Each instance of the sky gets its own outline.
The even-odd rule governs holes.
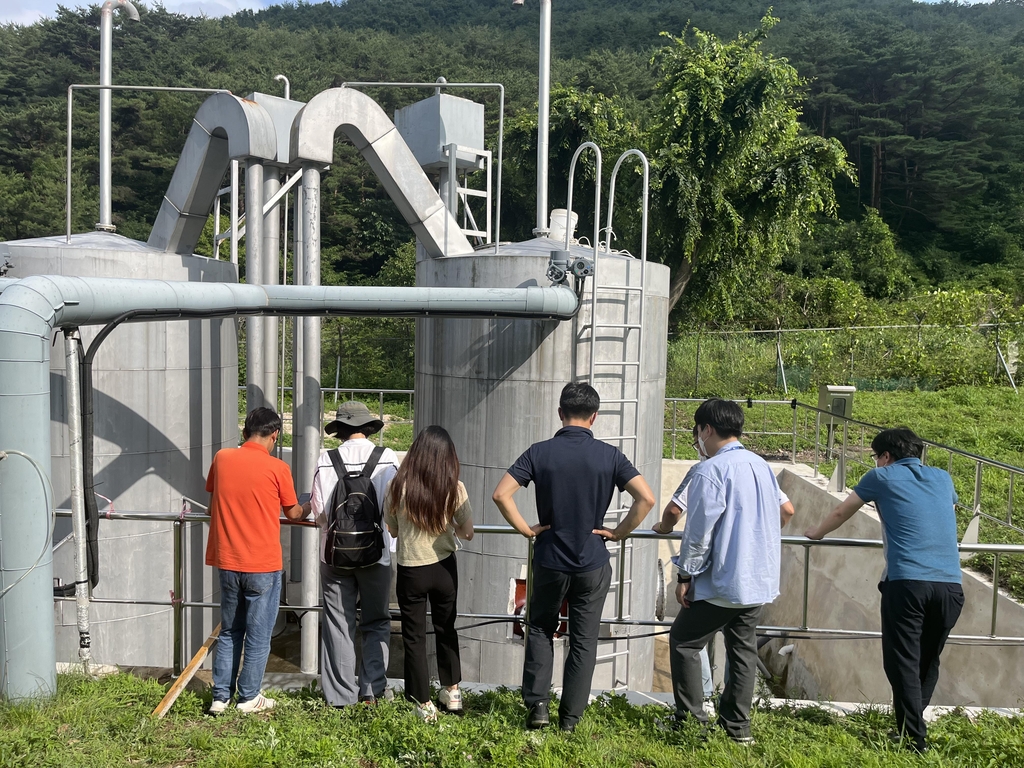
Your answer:
[[[78,0],[0,0],[0,24],[14,23],[28,25],[46,16],[53,17],[56,13],[58,2],[70,8],[89,4]],[[163,0],[163,5],[168,11],[193,16],[204,14],[209,17],[217,17],[232,14],[244,8],[259,9],[273,4],[274,0]],[[103,0],[94,0],[97,4]]]
[[[15,23],[25,25],[31,24],[42,18],[55,16],[58,4],[71,8],[93,4],[82,0],[0,0],[0,24]],[[204,15],[211,17],[217,17],[232,14],[244,8],[260,9],[272,4],[272,0],[163,0],[163,4],[167,11],[193,16]],[[92,0],[96,5],[103,0]],[[149,1],[150,6],[157,4]]]

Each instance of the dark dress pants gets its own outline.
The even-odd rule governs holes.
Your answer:
[[[700,652],[719,630],[724,634],[727,660],[725,681],[718,706],[718,722],[732,738],[744,738],[750,736],[749,718],[757,670],[756,628],[761,612],[761,606],[740,609],[721,607],[706,601],[696,601],[688,608],[681,608],[670,631],[670,659],[677,718],[692,717],[705,724],[709,721],[703,707],[703,688]]]
[[[960,584],[909,580],[897,580],[880,582],[883,666],[893,691],[893,708],[898,732],[909,738],[919,751],[926,747],[926,727],[922,712],[929,704],[939,676],[939,658],[945,643],[963,608],[964,595]]]
[[[440,684],[447,687],[461,682],[461,667],[458,634],[456,630],[457,609],[458,573],[455,555],[453,554],[439,562],[422,566],[397,566],[396,593],[400,609],[404,654],[405,691],[407,699],[420,704],[427,702],[430,696],[427,655],[427,601],[429,598],[432,622],[434,629],[437,667]]]
[[[580,573],[566,573],[534,565],[530,606],[529,632],[526,643],[522,690],[524,702],[528,708],[549,700],[553,666],[553,636],[559,624],[559,611],[563,601],[568,600],[568,624],[569,646],[564,665],[562,697],[560,703],[560,726],[571,727],[579,721],[588,702],[596,660],[601,615],[610,584],[612,567],[608,563],[597,569]]]

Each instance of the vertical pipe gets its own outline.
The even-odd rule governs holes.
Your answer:
[[[238,193],[239,183],[239,160],[232,159],[230,165],[230,226],[231,230],[230,245],[230,259],[231,263],[237,266],[239,261],[238,247],[239,235],[238,221],[239,211],[239,197]]]
[[[279,285],[281,220],[280,221],[280,203],[263,216],[262,271],[262,285]],[[276,408],[278,381],[278,344],[279,318],[272,316],[263,317],[263,354],[264,374],[262,388],[264,394],[265,406]],[[263,200],[270,200],[279,190],[281,185],[279,168],[269,167],[264,169]]]
[[[218,193],[214,200],[213,217],[214,221],[213,226],[213,256],[215,260],[219,260],[220,247],[221,243],[220,236],[221,195]]]
[[[112,223],[111,180],[111,90],[102,87],[99,93],[99,196],[100,200],[99,221],[96,226],[97,230],[114,231]],[[113,3],[104,2],[100,12],[100,86],[108,86],[112,84],[112,29]]]
[[[184,519],[180,519],[173,524],[174,540],[173,544],[174,594],[172,599],[173,627],[173,676],[180,675],[184,665],[184,623],[183,619],[185,592],[184,580],[185,564],[185,540],[187,536],[187,527]]]
[[[263,247],[263,214],[264,168],[261,162],[249,161],[246,166],[245,182],[246,236],[246,261],[245,272],[246,284],[259,285],[263,283],[264,270]],[[246,320],[246,411],[250,412],[256,408],[267,405],[266,393],[264,389],[266,368],[264,340],[265,318],[253,316]]]
[[[65,216],[66,220],[66,243],[71,244],[72,214],[72,191],[71,186],[72,164],[72,128],[73,106],[73,86],[68,86],[68,92],[66,146],[66,198],[65,202],[66,208]]]
[[[539,54],[538,103],[537,189],[536,229],[534,235],[548,235],[548,168],[549,134],[550,64],[551,32],[551,0],[541,0]]]
[[[302,411],[303,396],[301,384],[304,357],[303,338],[303,318],[297,316],[292,319],[293,331],[292,387],[292,470],[298,494],[306,491],[301,485],[301,480],[305,475],[303,460],[304,434],[299,427]],[[296,191],[294,218],[293,267],[293,285],[302,285],[304,278],[303,272],[301,212],[302,208],[302,191],[300,186]],[[302,548],[303,526],[291,526],[290,569],[289,579],[294,583],[300,583],[302,579]]]
[[[384,421],[384,395],[383,391],[379,391],[379,417],[382,422]],[[378,445],[383,445],[383,439],[384,427],[378,432]]]
[[[303,323],[303,358],[302,375],[303,401],[302,418],[296,428],[303,432],[303,475],[299,482],[303,490],[311,488],[314,470],[319,457],[321,428],[320,413],[320,317],[306,317]],[[318,166],[308,165],[303,168],[302,183],[302,201],[303,263],[304,285],[320,285],[320,172]],[[316,528],[303,526],[302,598],[304,606],[317,604],[319,596],[319,534]],[[301,671],[308,674],[316,673],[318,666],[318,634],[319,614],[313,611],[306,611],[301,619],[300,662]]]
[[[0,362],[0,450],[26,454],[0,456],[0,487],[9,505],[0,504],[0,616],[0,699],[12,701],[52,696],[56,691],[56,656],[54,628],[52,548],[40,549],[50,536],[48,520],[52,514],[53,496],[44,479],[51,475],[51,433],[48,427],[51,417],[49,373],[51,329],[33,311],[9,306],[0,307],[0,329],[20,335],[16,344],[7,344]]]
[[[1008,503],[1006,521],[1008,525],[1013,525],[1012,515],[1013,507],[1014,485],[1015,473],[1011,472],[1009,474]]]
[[[671,457],[674,461],[677,457],[677,401],[673,399],[672,402],[672,446]]]
[[[83,487],[84,468],[79,349],[80,336],[78,328],[64,331],[65,342],[66,412],[69,438],[70,496],[75,547],[76,574],[75,578],[76,616],[79,635],[79,659],[82,664],[84,674],[88,675],[91,660],[90,605],[87,546],[86,517]]]
[[[624,539],[619,542],[617,557],[618,582],[617,591],[617,619],[623,620],[624,602],[625,568],[625,562],[626,540]]]

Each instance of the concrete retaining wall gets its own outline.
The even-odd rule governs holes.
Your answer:
[[[880,640],[775,639],[762,649],[762,658],[791,696],[814,699],[890,703],[892,694],[882,668]],[[809,627],[876,631],[880,630],[878,581],[884,563],[881,549],[815,549],[811,552],[808,621]],[[1024,647],[947,645],[942,657],[942,672],[932,703],[938,705],[1017,707],[1024,701]],[[827,478],[813,478],[813,470],[805,465],[773,464],[781,486],[795,504],[796,516],[783,533],[796,536],[825,517],[846,495],[827,492]],[[802,621],[803,548],[783,546],[781,594],[764,612],[762,624],[778,626],[799,626]],[[953,633],[969,635],[988,635],[991,630],[992,593],[990,580],[964,569],[965,609]],[[1005,636],[1024,636],[1024,606],[1000,592],[996,633]],[[881,539],[880,523],[872,505],[864,507],[834,535],[846,538]],[[660,495],[662,509],[693,462],[664,460]],[[674,598],[674,572],[667,567],[666,619],[670,619],[679,611]],[[675,542],[660,542],[663,562],[679,551]],[[778,651],[788,645],[794,646],[786,656],[779,656]]]

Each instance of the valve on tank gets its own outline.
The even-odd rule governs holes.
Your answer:
[[[555,284],[565,284],[570,274],[579,280],[593,275],[594,267],[593,260],[579,256],[573,256],[568,250],[551,250],[547,277]]]

